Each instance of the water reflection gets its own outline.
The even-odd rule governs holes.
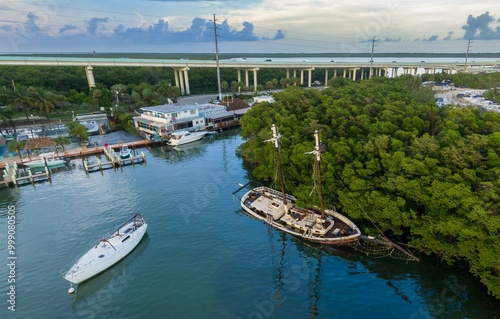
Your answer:
[[[198,141],[178,146],[173,147],[166,145],[149,148],[152,156],[160,158],[169,163],[179,163],[188,160],[192,160],[204,156],[206,153],[208,148],[212,142],[218,141],[222,141],[223,145],[222,155],[222,159],[224,163],[224,172],[227,172],[228,167],[226,146],[225,141],[227,140],[234,139],[237,132],[237,130],[230,130],[211,135],[207,135],[202,139]]]
[[[402,307],[401,318],[435,318],[439,319],[458,318],[500,318],[498,301],[487,294],[484,287],[477,284],[477,279],[468,273],[467,267],[454,267],[446,265],[433,258],[421,256],[421,262],[405,262],[388,258],[367,256],[348,247],[335,247],[312,244],[267,227],[273,273],[274,291],[270,299],[273,303],[275,312],[282,311],[281,308],[294,307],[295,311],[300,310],[293,303],[295,296],[303,291],[302,297],[303,311],[302,317],[317,318],[325,318],[339,315],[340,309],[325,308],[325,304],[334,304],[336,299],[342,300],[351,288],[353,293],[360,289],[351,287],[355,283],[364,285],[367,290],[366,297],[356,296],[359,302],[369,297],[373,299],[379,290],[382,298],[392,295],[400,299],[391,298],[395,304]],[[385,309],[386,302],[382,305],[375,300],[366,302],[373,302],[380,313],[372,312],[372,318],[378,318],[381,313],[387,314],[398,313],[397,309]],[[379,283],[385,284],[389,289],[383,289]],[[322,282],[328,283],[325,287]],[[348,284],[344,287],[337,286]]]

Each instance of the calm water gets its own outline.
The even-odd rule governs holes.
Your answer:
[[[78,161],[69,169],[54,174],[52,183],[0,190],[0,265],[0,318],[292,318],[481,318],[500,318],[500,303],[487,296],[483,287],[463,270],[447,267],[425,257],[419,264],[366,256],[350,250],[338,251],[319,250],[280,233],[241,213],[238,202],[230,195],[239,182],[246,181],[248,174],[234,151],[242,141],[233,131],[180,149],[146,149],[147,164],[85,175]],[[149,225],[147,236],[133,253],[110,270],[78,287],[76,296],[67,294],[68,284],[58,272],[99,239],[135,213],[142,213]],[[8,257],[6,243],[8,205],[16,206],[16,312],[8,311]]]

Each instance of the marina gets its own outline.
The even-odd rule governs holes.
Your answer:
[[[56,154],[40,154],[39,158],[30,161],[20,160],[15,160],[0,162],[0,168],[3,172],[2,176],[3,178],[0,182],[0,187],[15,186],[19,186],[43,181],[50,180],[51,176],[50,170],[54,168],[61,168],[74,159],[80,158],[82,163],[82,167],[86,173],[108,169],[114,169],[146,162],[146,154],[142,151],[137,151],[137,149],[154,143],[158,145],[157,142],[143,140],[141,141],[131,142],[127,144],[130,149],[129,157],[123,158],[119,156],[119,150],[123,143],[91,148],[78,148],[62,152],[56,161],[47,160],[47,158],[53,158]],[[95,163],[88,160],[89,157],[95,157]],[[105,156],[106,160],[100,160],[101,155]],[[22,169],[27,167],[29,169]]]
[[[318,247],[262,224],[246,215],[231,194],[239,181],[252,179],[251,173],[243,167],[236,151],[242,140],[236,131],[227,131],[177,149],[152,145],[141,148],[147,158],[147,165],[104,174],[83,174],[79,166],[69,166],[52,175],[52,182],[37,183],[36,187],[0,188],[0,229],[7,230],[7,208],[15,205],[18,266],[15,285],[18,301],[15,317],[80,318],[140,318],[144,313],[144,305],[148,306],[148,315],[154,318],[336,318],[348,315],[357,318],[468,318],[473,319],[498,318],[500,306],[477,280],[464,269],[449,266],[434,259],[419,255],[422,261],[409,263],[392,259],[369,256],[347,247],[343,249]],[[67,266],[77,254],[95,246],[96,240],[130,217],[131,212],[139,212],[148,224],[147,234],[130,254],[112,267],[77,287],[74,295],[67,294],[68,282],[61,277],[59,270]],[[10,318],[6,307],[0,307],[0,318]],[[1,280],[0,291],[8,291],[8,280]],[[7,246],[1,245],[0,256],[8,257]]]

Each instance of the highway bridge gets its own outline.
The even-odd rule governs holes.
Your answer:
[[[48,57],[21,55],[10,56],[6,55],[0,55],[0,65],[25,66],[80,66],[86,69],[87,80],[90,88],[95,86],[93,67],[166,67],[174,69],[175,85],[180,88],[182,94],[190,94],[188,71],[192,68],[231,68],[237,70],[238,82],[242,81],[242,72],[244,72],[244,85],[250,86],[249,77],[253,78],[253,87],[256,88],[258,82],[257,71],[264,68],[277,68],[286,70],[287,77],[291,76],[300,78],[300,84],[304,84],[305,73],[307,73],[307,87],[311,86],[312,71],[316,69],[325,69],[325,83],[332,77],[343,76],[357,81],[375,76],[396,76],[400,74],[408,74],[417,75],[418,70],[422,73],[439,73],[474,72],[492,70],[500,70],[500,61],[487,61],[464,63],[452,62],[400,62],[396,61],[388,62],[337,62],[332,60],[324,62],[284,60],[274,61],[270,59],[238,59],[222,60],[156,59],[83,57]]]

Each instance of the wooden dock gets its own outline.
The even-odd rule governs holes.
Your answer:
[[[83,167],[86,173],[97,171],[101,172],[106,169],[114,169],[128,165],[134,166],[139,163],[146,163],[146,157],[143,151],[142,151],[137,155],[135,157],[133,153],[136,153],[135,149],[133,149],[128,158],[122,158],[118,153],[117,155],[113,146],[103,147],[103,152],[107,159],[108,160],[103,162],[100,158],[97,158],[97,163],[89,163],[85,156],[81,155]]]
[[[122,145],[122,143],[119,144],[107,145],[107,147],[102,146],[89,148],[85,147],[81,147],[63,152],[59,152],[58,156],[73,159],[71,158],[87,157],[93,155],[100,155],[104,153],[104,148],[110,148],[114,150],[119,150]],[[159,142],[144,140],[139,141],[126,143],[132,150],[150,145],[162,145],[163,141]],[[19,159],[15,158],[8,161],[12,164],[14,161],[18,166],[22,166],[26,159]],[[0,162],[0,169],[5,168],[8,164],[5,162]]]
[[[27,170],[27,174],[22,175],[18,166],[17,163],[14,162],[12,166],[7,164],[4,168],[3,177],[3,186],[7,187],[10,186],[21,186],[27,184],[32,184],[39,182],[43,182],[51,179],[51,175],[50,171],[46,165],[44,172],[37,172],[33,174],[31,170]]]
[[[82,158],[83,169],[87,173],[114,168],[114,169],[146,162],[146,157],[143,151],[137,152],[136,149],[150,145],[163,145],[164,141],[154,141],[142,140],[140,141],[116,144],[90,148],[84,147],[80,147],[76,149],[72,149],[65,152],[59,152],[58,156],[68,158]],[[50,170],[46,165],[45,171],[33,173],[31,170],[27,169],[25,163],[26,159],[13,158],[0,163],[0,187],[18,186],[51,180],[51,174]],[[116,152],[125,144],[132,150],[131,157],[122,159]],[[90,156],[99,156],[105,154],[107,160],[103,161],[98,158],[96,163],[91,163],[86,159]]]

